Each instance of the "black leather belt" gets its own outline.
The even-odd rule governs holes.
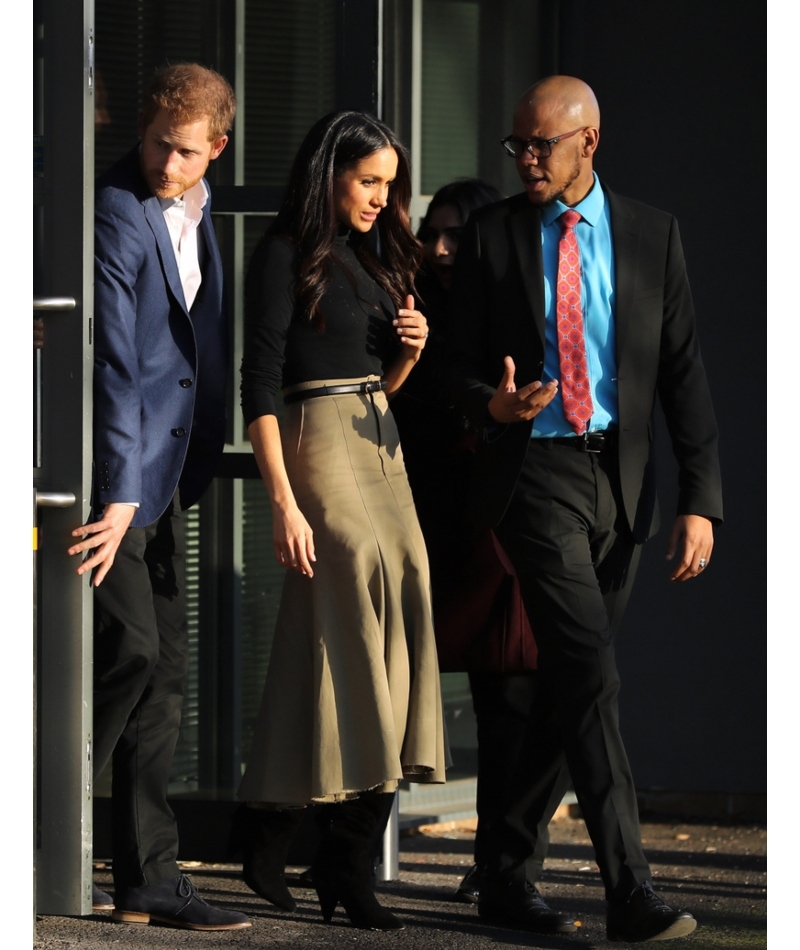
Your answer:
[[[358,383],[334,385],[296,391],[284,396],[284,404],[289,404],[306,399],[324,396],[356,393],[365,394],[384,391],[388,384],[383,380],[373,380]]]
[[[589,453],[601,453],[615,447],[617,440],[616,430],[604,430],[606,431],[586,432],[579,436],[567,437],[556,437],[547,439],[535,440],[569,446],[580,452]]]

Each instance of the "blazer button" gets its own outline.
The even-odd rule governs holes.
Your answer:
[[[179,427],[172,430],[172,434],[177,437],[182,437],[186,435],[186,431],[183,427]]]
[[[190,388],[193,384],[193,380],[189,378],[184,378],[179,381],[179,385],[183,388]]]

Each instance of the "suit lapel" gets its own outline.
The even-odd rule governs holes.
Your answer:
[[[145,199],[143,203],[146,218],[153,232],[158,247],[162,268],[168,285],[176,300],[188,315],[183,288],[181,282],[174,250],[159,201],[154,195]]]
[[[614,193],[606,191],[606,196],[609,202],[611,215],[611,230],[614,247],[616,304],[615,305],[615,327],[618,370],[622,362],[632,314],[640,239],[640,229],[635,217],[629,208]]]
[[[204,208],[199,230],[202,237],[198,244],[203,243],[203,256],[201,260],[202,282],[200,292],[207,299],[215,301],[215,307],[221,294],[220,281],[222,270],[221,259],[211,218],[211,196],[209,187],[209,197]]]
[[[512,242],[516,252],[529,307],[543,348],[545,340],[545,318],[541,229],[541,218],[539,209],[530,203],[526,196],[521,196],[523,200],[511,215]]]

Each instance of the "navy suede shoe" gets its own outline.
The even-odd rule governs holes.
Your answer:
[[[99,888],[96,884],[92,884],[92,908],[94,912],[106,911],[110,911],[114,909],[114,901],[111,895]]]
[[[120,890],[116,895],[116,905],[111,917],[118,922],[132,924],[147,924],[153,921],[184,929],[209,931],[241,929],[252,925],[245,914],[215,908],[200,897],[195,886],[186,875],[182,874],[177,877],[158,884]]]

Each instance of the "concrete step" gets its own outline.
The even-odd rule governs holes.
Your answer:
[[[477,821],[476,803],[477,781],[474,777],[448,782],[443,785],[429,785],[413,783],[405,783],[400,786],[398,795],[399,817],[399,828],[403,830],[422,826]],[[558,817],[577,817],[577,800],[574,792],[570,791],[565,796],[557,813]]]

